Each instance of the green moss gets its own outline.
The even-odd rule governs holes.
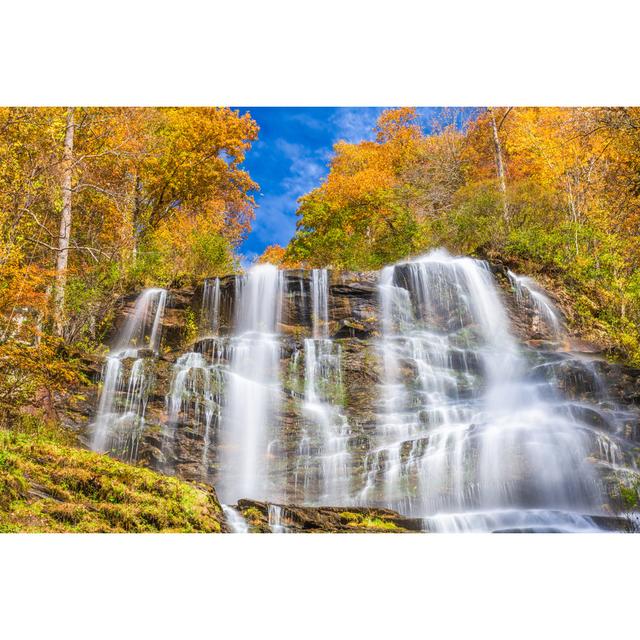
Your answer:
[[[211,489],[203,485],[194,485],[88,451],[75,448],[56,442],[51,433],[42,436],[0,430],[0,532],[43,532],[217,532],[221,530],[222,511]]]
[[[346,524],[356,521],[356,522],[360,520],[362,516],[360,514],[349,512],[341,512],[340,517],[341,521]]]
[[[263,515],[257,508],[253,507],[249,507],[242,512],[242,516],[243,515],[250,525],[255,526],[261,523],[262,519],[263,519]]]
[[[621,484],[620,487],[620,494],[624,504],[628,509],[635,509],[638,505],[638,486],[628,487]]]
[[[184,317],[183,338],[183,342],[185,346],[192,344],[196,339],[198,335],[198,326],[195,314],[193,310],[190,307],[185,313]]]
[[[402,530],[397,524],[392,521],[379,516],[349,512],[341,512],[340,515],[341,522],[347,526],[361,529],[384,530],[393,530],[400,531]]]
[[[396,530],[401,529],[394,522],[377,517],[365,517],[360,526],[367,528],[373,529]]]

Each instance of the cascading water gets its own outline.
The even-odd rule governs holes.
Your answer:
[[[163,289],[147,289],[139,295],[133,311],[120,332],[103,368],[101,392],[96,416],[93,427],[92,448],[97,451],[112,451],[117,455],[135,459],[140,436],[144,428],[144,417],[149,391],[153,383],[153,372],[146,356],[158,354],[161,337],[161,325],[168,293]],[[127,373],[127,363],[133,358]]]
[[[270,528],[272,533],[288,533],[287,527],[283,523],[283,510],[282,506],[273,504],[268,504],[268,524]]]
[[[226,521],[232,533],[240,533],[244,534],[249,532],[249,525],[238,510],[230,506],[223,504],[221,504]]]
[[[340,345],[329,338],[328,288],[328,273],[326,269],[313,269],[311,285],[313,337],[304,339],[304,392],[303,413],[308,424],[303,429],[299,447],[298,469],[301,469],[304,503],[337,504],[348,504],[351,499],[349,467],[350,457],[348,449],[349,427],[347,419],[340,407],[342,388],[341,357]],[[316,437],[319,442],[317,453],[313,453],[309,445],[311,437],[310,430],[318,431]]]
[[[230,341],[230,364],[227,382],[227,397],[222,420],[221,468],[219,492],[225,503],[234,503],[240,498],[262,499],[270,495],[268,445],[277,433],[277,415],[280,393],[280,345],[277,332],[280,318],[282,287],[282,272],[272,265],[259,265],[249,270],[248,275],[237,283],[236,330]]]
[[[517,303],[532,310],[536,323],[540,321],[546,326],[554,339],[558,339],[562,337],[562,325],[558,313],[550,299],[541,291],[532,279],[524,276],[519,276],[508,270],[508,276],[515,290]]]
[[[220,307],[221,299],[220,278],[206,279],[203,288],[203,293],[200,322],[200,327],[202,335],[218,335],[220,326]]]
[[[200,335],[186,353],[175,353],[167,336],[163,360],[175,359],[170,378],[162,378],[164,367],[156,361],[167,294],[158,288],[142,292],[106,361],[92,444],[95,449],[136,459],[147,412],[160,428],[145,434],[143,457],[162,471],[213,483],[224,503],[233,504],[242,498],[269,501],[269,526],[281,532],[284,504],[385,507],[422,520],[428,531],[589,531],[602,525],[623,484],[631,491],[640,479],[633,452],[639,418],[632,408],[623,409],[610,397],[597,360],[571,351],[560,313],[536,282],[509,272],[504,303],[488,264],[439,251],[382,269],[376,283],[369,274],[336,275],[330,285],[327,270],[282,272],[266,264],[249,270],[248,275],[205,280],[198,304]],[[227,523],[233,531],[249,530],[238,512],[225,505]],[[344,318],[364,328],[360,338],[350,332]],[[147,404],[164,395],[167,404],[146,412]]]
[[[167,399],[168,419],[164,435],[164,447],[171,448],[174,442],[175,428],[191,422],[201,434],[203,443],[201,464],[203,480],[208,480],[209,460],[209,450],[212,438],[211,434],[214,429],[219,426],[221,415],[223,380],[223,368],[219,359],[223,351],[217,350],[211,362],[207,361],[201,352],[189,352],[179,357],[174,367],[169,393]]]
[[[221,304],[222,298],[220,278],[205,279],[200,308],[200,336],[190,351],[178,357],[174,365],[168,393],[166,397],[167,420],[163,427],[163,438],[162,447],[164,455],[170,454],[174,459],[180,456],[175,449],[176,429],[189,426],[202,438],[201,455],[201,478],[205,481],[209,480],[210,464],[210,449],[216,442],[221,420],[224,394],[225,375],[228,368],[228,339],[220,335],[221,327]]]
[[[329,296],[328,277],[328,273],[327,269],[312,269],[312,276],[311,288],[312,298],[312,307],[313,339],[327,339],[329,332],[328,324],[329,324],[328,302]]]
[[[509,330],[506,315],[487,264],[466,258],[453,258],[440,250],[414,261],[386,268],[381,274],[380,287],[383,338],[381,347],[384,366],[383,403],[375,446],[367,460],[367,481],[361,497],[362,503],[376,501],[411,515],[425,517],[429,530],[480,530],[510,528],[576,529],[589,526],[580,514],[599,513],[605,496],[588,457],[597,438],[592,429],[567,410],[567,404],[549,381],[532,373]]]

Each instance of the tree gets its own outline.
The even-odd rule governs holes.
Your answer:
[[[326,266],[376,268],[401,256],[417,232],[417,219],[409,205],[402,176],[409,173],[419,158],[424,139],[414,108],[384,111],[376,126],[376,141],[357,144],[338,142],[335,146],[329,174],[324,184],[300,199],[298,232],[287,252],[287,259],[302,262],[311,266]]]
[[[376,125],[376,141],[335,145],[329,174],[323,184],[300,199],[297,231],[285,255],[309,266],[332,266],[354,269],[374,268],[441,244],[454,252],[493,257],[529,273],[541,272],[577,302],[574,324],[606,346],[640,363],[640,219],[640,108],[491,108],[478,112],[468,127],[433,127],[430,136],[423,133],[411,109],[387,110]]]
[[[509,223],[509,210],[507,196],[506,174],[499,132],[500,128],[511,109],[507,109],[501,119],[499,125],[496,121],[495,110],[489,107],[488,111],[490,115],[491,126],[496,159],[496,168],[502,196],[503,208],[503,215],[505,224]]]
[[[294,269],[301,268],[301,264],[297,262],[288,259],[286,249],[280,245],[275,244],[273,245],[269,245],[257,259],[257,264],[272,264],[284,269]]]
[[[142,147],[135,157],[133,169],[135,185],[134,229],[137,239],[142,238],[147,230],[155,228],[175,210],[188,211],[193,215],[210,216],[223,215],[225,233],[234,246],[239,243],[248,230],[254,215],[254,202],[250,192],[259,187],[241,167],[246,151],[257,137],[258,127],[248,114],[242,115],[230,109],[202,108],[168,108],[147,111],[142,119]]]
[[[62,197],[62,209],[60,219],[60,229],[58,239],[56,267],[56,281],[55,286],[53,318],[55,333],[59,336],[63,336],[64,320],[64,307],[66,276],[72,220],[72,186],[73,164],[73,150],[75,123],[74,118],[74,108],[67,109],[67,114],[62,161],[62,183],[61,187]]]
[[[97,335],[96,317],[108,319],[115,298],[128,288],[153,281],[148,250],[165,262],[157,278],[194,278],[205,271],[239,268],[233,254],[250,227],[254,205],[251,193],[257,186],[241,167],[244,155],[257,135],[257,125],[250,117],[229,109],[207,108],[180,109],[76,107],[72,109],[0,108],[0,290],[8,292],[3,334],[14,335],[18,320],[31,316],[41,331],[49,322],[53,331],[69,341]],[[171,230],[185,232],[184,238],[172,236]]]

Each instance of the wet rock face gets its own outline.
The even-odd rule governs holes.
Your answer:
[[[377,321],[378,307],[376,283],[376,273],[359,274],[347,272],[342,274],[332,274],[329,284],[328,309],[329,323],[329,336],[336,338],[365,338],[377,335],[378,331]],[[295,270],[286,272],[283,290],[282,323],[282,333],[298,336],[309,335],[312,329],[311,284],[309,271]]]
[[[170,290],[168,294],[162,320],[162,347],[164,351],[180,350],[184,345],[191,319],[195,311],[200,309],[193,309],[192,305],[196,299],[196,292],[192,288]],[[117,338],[128,321],[133,315],[138,295],[132,294],[120,299],[115,320],[111,329],[106,335],[104,342],[107,347],[114,346]]]
[[[228,341],[235,325],[238,293],[243,281],[235,276],[219,278],[218,323],[214,336],[203,323],[207,303],[204,286],[170,291],[162,323],[162,341],[159,355],[139,351],[153,369],[154,382],[145,404],[145,425],[136,449],[136,462],[188,480],[218,484],[222,453],[221,420],[225,407],[214,402],[218,388],[211,382],[212,405],[201,402],[198,408],[194,394],[187,389],[177,422],[170,419],[169,395],[176,378],[176,361],[187,352],[201,353],[207,363],[229,364]],[[279,490],[279,501],[287,505],[282,516],[286,526],[295,531],[346,531],[371,530],[373,520],[382,531],[390,523],[388,530],[417,530],[418,524],[381,509],[309,507],[290,506],[304,502],[310,488],[319,483],[320,463],[317,459],[302,471],[300,462],[305,454],[312,460],[324,444],[302,406],[306,394],[304,341],[312,336],[311,279],[308,271],[286,271],[283,276],[280,334],[280,393],[277,423],[278,436],[269,443],[271,474],[270,500]],[[327,392],[340,407],[348,423],[349,462],[354,480],[352,495],[360,494],[368,471],[367,454],[371,449],[381,407],[380,303],[377,286],[378,273],[330,273],[327,333],[340,353],[341,382]],[[637,408],[640,404],[640,371],[598,360],[569,357],[566,343],[559,340],[534,306],[520,302],[505,268],[498,265],[493,268],[513,331],[522,345],[533,376],[554,376],[558,388],[576,404],[570,409],[590,426],[605,433],[613,433],[609,417],[623,406],[624,433],[614,433],[631,441],[640,442],[640,425]],[[63,407],[63,421],[83,433],[88,443],[98,395],[94,388]],[[475,332],[471,319],[456,311],[445,300],[436,310],[438,324],[459,335],[462,346]],[[452,369],[465,369],[470,377],[481,374],[482,363],[470,350],[451,351]],[[269,527],[269,504],[242,500],[237,506],[242,513],[255,508],[253,528],[262,531]],[[122,327],[134,309],[135,296],[124,298],[111,337]],[[428,445],[427,438],[401,450],[401,459],[420,454]],[[415,376],[415,363],[401,362],[401,375],[408,379]],[[602,400],[605,386],[612,402],[608,407]],[[463,399],[466,389],[459,380],[458,395]],[[370,497],[368,504],[381,504],[376,495]],[[598,411],[584,406],[586,401],[595,403]],[[424,422],[433,418],[425,412]],[[271,433],[277,426],[267,425]],[[97,364],[93,375],[99,377]]]

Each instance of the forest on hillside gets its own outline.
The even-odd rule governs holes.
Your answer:
[[[55,393],[82,379],[81,359],[99,347],[119,299],[146,286],[196,285],[202,278],[240,272],[239,244],[250,230],[256,207],[254,195],[259,188],[242,165],[260,131],[251,116],[226,108],[78,108],[0,108],[0,419],[4,427],[34,417]],[[425,129],[412,108],[388,109],[378,120],[372,141],[336,143],[326,181],[299,200],[297,232],[287,247],[270,246],[259,260],[279,265],[368,270],[441,246],[456,254],[488,257],[538,277],[570,299],[576,314],[570,321],[615,356],[640,364],[640,108],[506,108],[480,109],[462,125],[454,110]]]

